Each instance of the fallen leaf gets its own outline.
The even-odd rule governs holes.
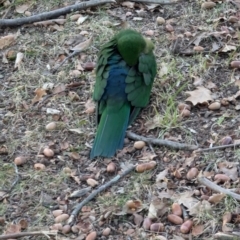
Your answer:
[[[210,81],[209,80],[205,86],[207,89],[217,89],[217,85],[214,83]]]
[[[59,114],[62,112],[59,110],[51,108],[47,108],[46,111],[47,114],[56,115],[54,114]]]
[[[53,20],[49,20],[37,22],[33,23],[34,26],[43,26],[48,27],[46,26],[58,24],[62,25],[68,20],[64,19],[51,19]]]
[[[47,95],[46,90],[42,88],[38,88],[35,90],[35,94],[36,94],[32,101],[33,104],[40,101],[41,100],[43,96]]]
[[[70,132],[75,132],[81,134],[83,133],[82,129],[78,128],[76,129],[69,129]]]
[[[150,205],[149,208],[148,213],[148,217],[151,219],[156,219],[162,216],[167,212],[168,212],[168,206],[167,208],[168,202],[168,200],[166,199],[160,199],[156,198],[152,200]]]
[[[177,203],[182,204],[187,208],[190,209],[194,206],[199,202],[199,200],[193,197],[192,198],[193,192],[191,191],[188,191],[178,194],[177,193],[172,197]]]
[[[85,50],[91,45],[93,37],[90,37],[89,39],[81,43],[70,49],[70,50],[74,51],[78,51],[80,52]]]
[[[31,5],[25,4],[21,5],[20,5],[16,7],[16,12],[21,14],[25,12],[29,7]]]
[[[141,211],[142,211],[143,207],[143,205],[141,201],[139,200],[131,200],[127,201],[123,207],[123,210],[122,211],[129,214],[130,213],[135,213]]]
[[[19,68],[24,56],[24,54],[20,52],[18,53],[17,54],[15,62],[14,69],[15,69]]]
[[[237,49],[236,46],[229,45],[225,45],[220,51],[220,52],[224,52],[235,51]]]
[[[6,234],[12,234],[21,232],[21,225],[19,224],[9,224],[9,226],[8,224],[4,233],[4,234],[8,235]]]
[[[168,74],[169,68],[169,64],[165,62],[162,62],[160,65],[159,77],[163,77],[163,76]]]
[[[222,193],[218,193],[220,194],[213,194],[213,195],[209,197],[208,201],[211,203],[216,204],[220,203],[221,201],[226,195]]]
[[[234,163],[236,162],[232,162],[224,161],[226,162],[222,162],[218,164],[218,166],[221,172],[222,172],[232,179],[234,181],[236,181],[238,178],[238,172],[237,167],[239,164],[238,162]]]
[[[156,176],[156,182],[164,181],[166,178],[167,173],[168,175],[168,169],[166,169],[164,170],[158,174]]]
[[[133,9],[135,4],[134,2],[126,1],[124,3],[123,1],[121,5],[128,8]]]
[[[70,176],[72,177],[74,181],[80,185],[81,182],[78,176],[77,177],[75,171],[74,171],[72,172],[71,172]]]
[[[192,227],[192,234],[193,236],[197,236],[202,234],[204,230],[204,225],[200,224],[202,225],[197,225]]]
[[[192,91],[188,91],[185,93],[191,96],[189,97],[184,101],[187,101],[192,102],[192,103],[194,106],[198,104],[199,103],[205,103],[209,101],[213,101],[213,99],[211,95],[211,91],[206,88],[202,86],[198,86],[196,90]]]
[[[15,41],[17,37],[17,35],[11,34],[0,38],[0,49],[3,49],[13,44]]]
[[[85,112],[88,114],[90,114],[95,112],[95,104],[92,99],[91,99],[87,100],[87,102],[85,104],[85,108],[86,108]]]
[[[202,201],[197,201],[195,205],[191,206],[188,210],[190,215],[194,216],[198,216],[198,215],[203,213],[204,212],[209,212],[209,214],[212,210],[212,207],[210,203],[208,201],[204,200],[201,202]]]
[[[80,155],[76,152],[72,152],[68,155],[74,160],[79,160],[80,159]]]
[[[79,25],[83,23],[85,21],[87,21],[85,20],[89,17],[87,16],[80,16],[77,21],[76,24]]]
[[[192,76],[194,79],[193,85],[196,86],[201,86],[203,83],[203,79],[197,76]]]
[[[61,83],[62,84],[60,84],[53,88],[53,89],[52,93],[55,94],[61,93],[65,91],[66,90],[66,86],[65,85]]]

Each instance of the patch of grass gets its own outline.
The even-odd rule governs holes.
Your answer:
[[[130,179],[128,179],[128,183],[122,187],[122,190],[117,193],[117,196],[113,196],[112,193],[106,194],[107,195],[102,195],[98,197],[98,200],[102,206],[106,208],[110,206],[115,206],[121,209],[126,203],[127,201],[131,200],[142,199],[142,195],[147,194],[148,194],[149,190],[149,186],[151,181],[150,179],[151,175],[150,176],[151,172],[145,172],[140,174],[138,173],[133,173]]]
[[[236,209],[240,207],[240,205],[237,201],[237,200],[232,197],[228,195],[226,195],[226,197],[224,199],[223,208],[222,212],[224,213],[225,212],[229,212],[233,213],[237,210]]]

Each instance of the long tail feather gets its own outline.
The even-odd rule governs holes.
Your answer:
[[[101,119],[98,127],[96,136],[91,152],[90,157],[91,159],[98,156],[107,157],[111,157],[115,154],[116,150],[123,148],[125,133],[128,125],[130,112],[130,106],[127,102],[118,112],[110,112],[110,113],[105,109],[101,117]]]

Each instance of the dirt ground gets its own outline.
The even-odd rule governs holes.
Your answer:
[[[240,239],[240,169],[239,165],[240,121],[239,115],[240,105],[239,42],[240,4],[238,0],[206,2],[194,0],[159,5],[128,2],[106,4],[60,16],[57,21],[28,24],[0,29],[0,172],[0,239],[6,239],[6,234],[16,234],[13,238],[30,239],[149,239],[153,240],[214,239]],[[94,68],[99,50],[113,35],[126,26],[139,31],[154,42],[158,70],[152,91],[150,104],[142,111],[129,130],[143,137],[168,140],[189,146],[195,146],[198,150],[174,148],[174,144],[169,146],[158,145],[148,142],[141,150],[134,147],[135,141],[130,137],[126,137],[125,146],[113,158],[89,160],[89,154],[96,131],[94,104],[91,99],[95,80]],[[0,15],[2,19],[12,19],[34,15],[65,7],[76,1],[41,0],[0,1]],[[134,170],[100,193],[85,205],[70,226],[67,221],[75,207],[96,189],[112,180],[117,174],[121,174],[132,166],[150,162],[155,160],[154,167],[141,173]],[[76,49],[81,51],[60,65]]]

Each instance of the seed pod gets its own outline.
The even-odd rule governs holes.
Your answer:
[[[169,214],[168,217],[168,221],[177,225],[179,225],[183,223],[183,219],[182,218],[178,216],[173,214]]]
[[[173,203],[172,206],[172,212],[173,214],[181,217],[182,215],[182,210],[181,205],[177,203]]]
[[[212,2],[204,2],[203,4],[202,2],[201,8],[205,10],[207,9],[211,9],[215,7],[216,5],[216,3]]]
[[[147,163],[140,164],[136,167],[136,171],[140,173],[144,172],[145,171],[153,169],[157,164],[155,161],[151,161]]]
[[[185,234],[189,233],[193,225],[193,224],[192,220],[188,220],[182,224],[180,228],[181,233]]]

